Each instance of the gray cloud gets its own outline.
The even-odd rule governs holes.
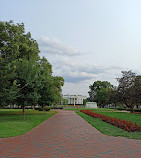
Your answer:
[[[63,76],[66,82],[73,83],[77,83],[82,81],[89,80],[93,78],[96,78],[95,74],[91,74],[86,72],[82,72],[77,70],[74,71],[72,70],[68,71],[63,71]]]
[[[107,78],[112,76],[114,75],[110,75],[116,72],[116,73],[121,71],[121,69],[122,68],[113,66],[107,67],[97,66],[95,65],[75,63],[67,59],[63,59],[65,60],[60,60],[54,64],[54,74],[63,76],[65,80],[65,82],[74,83],[76,83],[88,80],[97,80],[103,76],[107,77]]]
[[[81,82],[87,82],[99,80],[103,80],[107,79],[109,82],[112,78],[114,80],[117,73],[121,72],[121,68],[117,66],[104,66],[96,65],[93,63],[85,63],[89,60],[86,60],[88,56],[88,54],[84,56],[83,57],[84,53],[80,53],[80,52],[61,42],[60,41],[55,39],[51,39],[47,37],[41,37],[39,40],[39,46],[42,53],[42,55],[47,56],[47,57],[53,66],[53,75],[58,76],[62,76],[65,80],[65,82],[69,83],[76,84],[76,85]]]
[[[71,56],[75,56],[80,55],[80,52],[77,50],[73,48],[72,48],[66,44],[65,44],[60,41],[56,39],[51,39],[47,37],[42,37],[38,40],[41,52],[41,53],[45,54],[60,55]]]

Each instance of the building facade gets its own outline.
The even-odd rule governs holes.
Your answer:
[[[78,95],[63,95],[63,98],[68,100],[68,104],[71,105],[75,105],[73,106],[78,105],[82,105],[83,103],[83,99],[87,99],[87,97],[86,96]]]

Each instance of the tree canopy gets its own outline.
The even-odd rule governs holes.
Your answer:
[[[131,71],[122,71],[122,76],[121,78],[117,78],[117,79],[119,83],[119,84],[116,90],[116,96],[117,102],[119,102],[126,105],[126,107],[130,108],[131,113],[132,112],[134,107],[136,106],[134,105],[139,105],[141,102],[141,76],[137,76],[135,73],[130,70]]]
[[[112,103],[116,105],[116,104],[120,104],[125,106],[130,109],[131,113],[136,105],[136,107],[140,106],[141,102],[141,76],[136,75],[135,73],[130,70],[131,71],[122,71],[122,76],[121,78],[117,78],[118,83],[119,83],[117,87],[110,84],[109,82],[105,81],[97,81],[93,83],[93,84],[89,86],[90,90],[88,93],[89,93],[89,97],[88,100],[91,101],[95,101],[97,102],[99,106],[103,107],[106,104],[110,104]]]
[[[109,96],[110,92],[113,88],[113,84],[112,86],[111,83],[107,81],[97,81],[95,82],[91,85],[89,86],[90,90],[88,93],[89,93],[89,97],[88,100],[90,101],[94,101],[98,103],[98,105],[103,107],[104,105],[109,103]]]
[[[15,104],[24,108],[25,106],[30,105],[39,105],[43,106],[47,105],[56,104],[60,102],[62,87],[64,83],[64,79],[59,76],[55,76],[57,77],[52,76],[52,66],[45,57],[40,58],[39,54],[39,50],[38,43],[32,38],[30,33],[25,33],[24,24],[14,24],[13,21],[5,22],[0,22],[0,88],[0,106]]]

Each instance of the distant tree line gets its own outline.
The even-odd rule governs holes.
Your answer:
[[[43,106],[47,105],[56,104],[61,101],[61,91],[62,91],[61,87],[64,83],[64,79],[59,76],[55,76],[57,77],[52,76],[52,66],[45,57],[40,58],[39,53],[40,53],[38,43],[32,38],[30,33],[25,33],[24,25],[23,23],[19,24],[14,24],[13,21],[5,22],[0,22],[0,106],[14,105],[15,104],[24,108],[28,105],[37,105]]]
[[[119,83],[117,87],[113,86],[110,82],[104,81],[97,81],[93,83],[93,84],[89,86],[90,90],[88,93],[89,93],[89,97],[88,100],[97,102],[100,107],[103,107],[108,104],[120,104],[129,108],[132,113],[133,111],[135,106],[137,107],[141,105],[141,76],[136,75],[135,73],[130,70],[131,71],[122,71],[122,76],[121,78],[117,78],[118,83]]]

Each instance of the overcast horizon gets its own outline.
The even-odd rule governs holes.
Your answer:
[[[0,17],[0,21],[6,21],[13,20],[15,24],[24,22],[26,32],[31,32],[31,36],[39,43],[40,55],[41,57],[45,56],[53,67],[53,75],[55,76],[59,75],[65,79],[65,83],[63,87],[63,94],[79,94],[88,96],[89,86],[98,80],[111,82],[111,84],[116,85],[118,84],[115,78],[121,77],[121,71],[127,71],[131,70],[141,76],[141,28],[141,1],[139,0],[87,0],[58,0],[29,0],[20,1],[16,0],[0,0],[1,4]]]

